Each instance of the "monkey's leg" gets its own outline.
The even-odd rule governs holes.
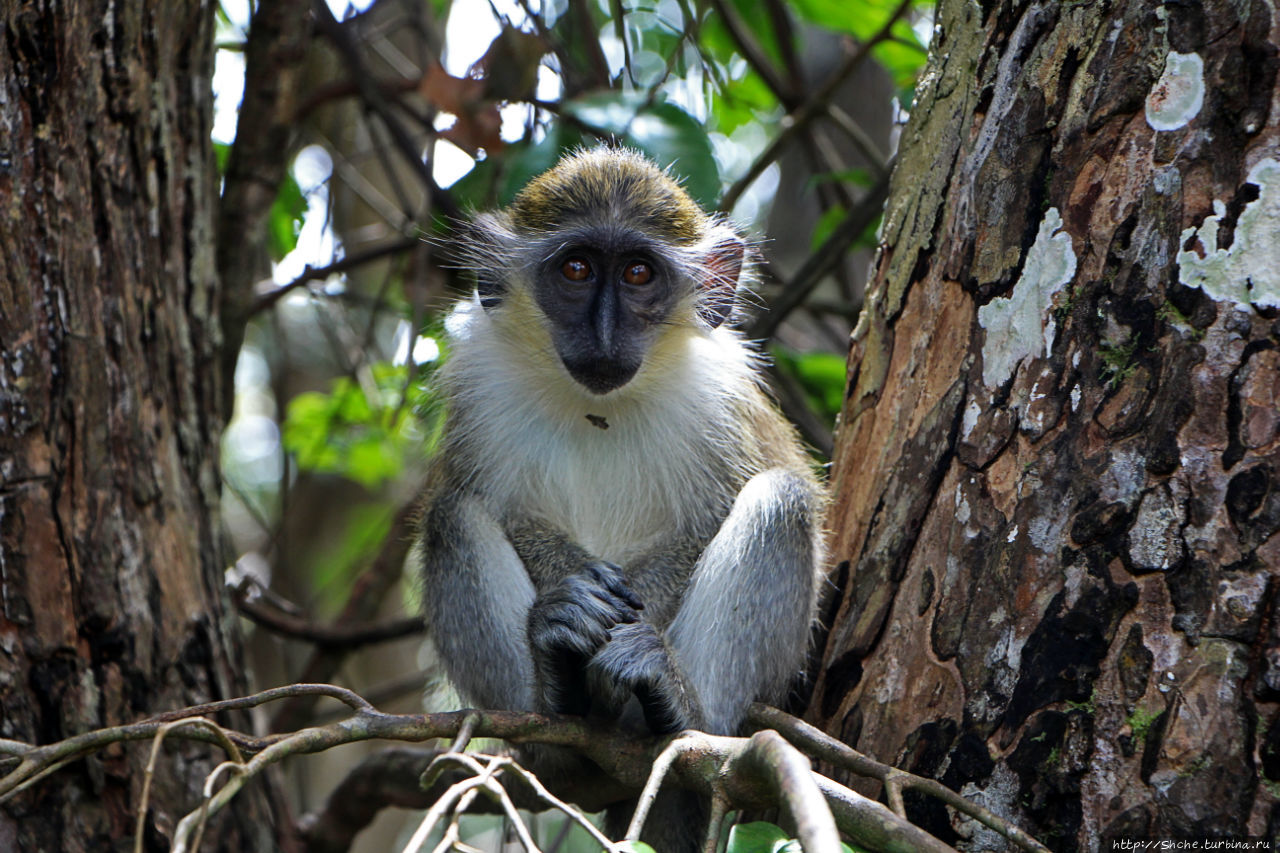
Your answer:
[[[498,524],[477,500],[460,494],[439,499],[426,510],[423,525],[423,570],[425,609],[429,630],[451,679],[468,701],[481,708],[535,710],[534,669],[525,626],[536,593],[524,566]]]
[[[779,702],[803,665],[816,602],[818,549],[817,536],[822,501],[808,481],[784,469],[772,469],[755,476],[743,487],[725,521],[699,559],[681,605],[667,635],[683,671],[699,697],[706,730],[728,735],[735,731],[751,701]]]

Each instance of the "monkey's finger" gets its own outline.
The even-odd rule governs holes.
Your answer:
[[[576,576],[565,582],[565,590],[569,606],[580,608],[585,618],[597,621],[606,629],[620,622],[633,622],[640,619],[636,609],[626,600],[612,593],[609,588],[591,578],[583,576]]]
[[[601,562],[589,565],[587,570],[595,579],[611,593],[624,601],[632,608],[636,610],[644,610],[643,601],[629,588],[619,566],[606,562]]]
[[[542,648],[552,652],[582,660],[588,658],[602,645],[608,641],[608,632],[595,625],[591,625],[582,620],[551,620],[542,626],[536,638],[536,644]]]

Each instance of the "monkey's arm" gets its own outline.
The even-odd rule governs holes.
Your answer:
[[[534,666],[526,637],[527,616],[536,594],[523,564],[500,527],[476,498],[456,492],[437,496],[425,509],[422,525],[424,601],[429,630],[454,684],[477,707],[514,710],[536,710]]]
[[[536,706],[541,710],[580,715],[602,711],[612,717],[616,711],[599,691],[592,690],[588,683],[588,662],[609,642],[613,631],[625,624],[638,624],[643,605],[627,584],[619,566],[596,558],[562,533],[538,521],[522,518],[507,521],[507,537],[533,579],[538,592],[528,612],[527,639],[533,662]]]

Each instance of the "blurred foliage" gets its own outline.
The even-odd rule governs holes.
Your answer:
[[[417,455],[425,450],[422,439],[432,432],[423,428],[415,413],[419,411],[431,413],[428,394],[419,376],[411,381],[408,366],[381,362],[370,365],[366,384],[345,376],[334,379],[328,392],[303,392],[289,402],[283,429],[283,447],[293,455],[302,471],[338,474],[370,488],[400,476],[410,454]]]
[[[802,390],[810,407],[825,418],[832,421],[840,411],[843,401],[846,372],[846,359],[844,354],[825,351],[797,352],[781,346],[775,346],[769,349],[778,369],[795,380]]]

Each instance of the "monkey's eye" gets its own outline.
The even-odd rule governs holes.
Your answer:
[[[576,257],[567,259],[562,265],[561,270],[562,276],[569,281],[578,282],[586,281],[591,275],[591,268],[587,261]]]
[[[624,271],[622,276],[625,283],[636,286],[647,284],[653,279],[653,270],[647,263],[641,262],[636,262],[629,265]]]

